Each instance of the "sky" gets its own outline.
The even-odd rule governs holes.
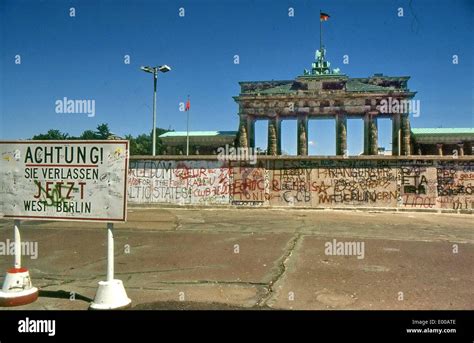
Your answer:
[[[411,118],[412,127],[473,127],[473,26],[474,2],[467,0],[376,0],[287,1],[271,0],[115,1],[43,1],[1,0],[0,8],[0,139],[26,139],[54,128],[75,136],[102,123],[108,123],[112,132],[118,135],[150,133],[152,125],[153,76],[140,70],[141,65],[169,65],[173,70],[158,76],[157,107],[157,127],[186,131],[186,113],[179,110],[179,104],[191,96],[190,130],[238,130],[238,106],[232,97],[239,94],[239,81],[273,80],[292,80],[310,67],[319,44],[319,10],[329,14],[330,20],[323,23],[323,39],[331,65],[350,77],[367,77],[377,73],[392,76],[410,76],[409,89],[417,92],[415,99],[420,101],[421,115]],[[310,154],[326,155],[335,153],[335,135],[334,120],[311,120],[309,126]],[[95,100],[95,114],[91,117],[84,113],[57,113],[57,101],[65,98]],[[351,156],[363,150],[363,120],[348,120],[348,149]],[[283,121],[282,149],[291,154],[296,154],[296,121]],[[379,145],[390,150],[391,122],[387,119],[379,121]],[[259,121],[256,125],[256,145],[265,150],[267,143],[267,121]],[[343,55],[349,55],[349,64],[343,64]],[[289,16],[291,7],[295,16]],[[452,63],[455,54],[458,63]],[[239,64],[234,63],[238,54]]]

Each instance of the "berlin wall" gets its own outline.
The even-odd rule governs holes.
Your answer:
[[[128,199],[130,203],[152,204],[157,203],[183,205],[214,205],[261,206],[329,208],[383,208],[465,210],[471,212],[474,207],[473,185],[474,181],[474,159],[470,157],[440,157],[426,156],[413,158],[407,157],[397,158],[385,157],[346,158],[330,157],[326,158],[298,157],[259,157],[255,165],[242,161],[220,161],[214,156],[193,157],[161,156],[153,158],[142,156],[131,158],[128,179]]]

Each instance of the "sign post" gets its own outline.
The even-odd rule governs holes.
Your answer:
[[[99,282],[99,287],[95,299],[89,308],[96,309],[112,309],[128,306],[131,301],[126,294],[122,281],[114,279],[114,257],[113,222],[126,222],[128,158],[128,141],[117,140],[87,141],[73,140],[75,141],[0,141],[0,216],[13,219],[15,224],[15,267],[8,270],[0,296],[0,306],[14,306],[28,303],[37,300],[38,290],[32,287],[28,269],[21,267],[21,245],[19,227],[20,220],[49,220],[106,222],[108,231],[107,280]]]

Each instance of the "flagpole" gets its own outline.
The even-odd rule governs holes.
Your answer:
[[[320,52],[322,55],[322,26],[321,13],[322,13],[320,9]]]
[[[189,156],[189,114],[190,108],[187,112],[187,140],[186,155]]]
[[[186,151],[186,155],[189,156],[189,119],[190,105],[189,107],[186,112],[187,112],[187,142]],[[189,95],[188,97],[188,104],[189,102]]]

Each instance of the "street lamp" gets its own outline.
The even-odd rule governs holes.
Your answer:
[[[152,73],[154,77],[154,86],[153,109],[153,118],[152,139],[152,155],[155,156],[156,154],[156,96],[157,80],[158,72],[166,73],[167,72],[171,70],[171,68],[167,65],[163,65],[161,66],[157,66],[153,67],[147,66],[141,66],[141,70],[146,72],[148,73]]]

